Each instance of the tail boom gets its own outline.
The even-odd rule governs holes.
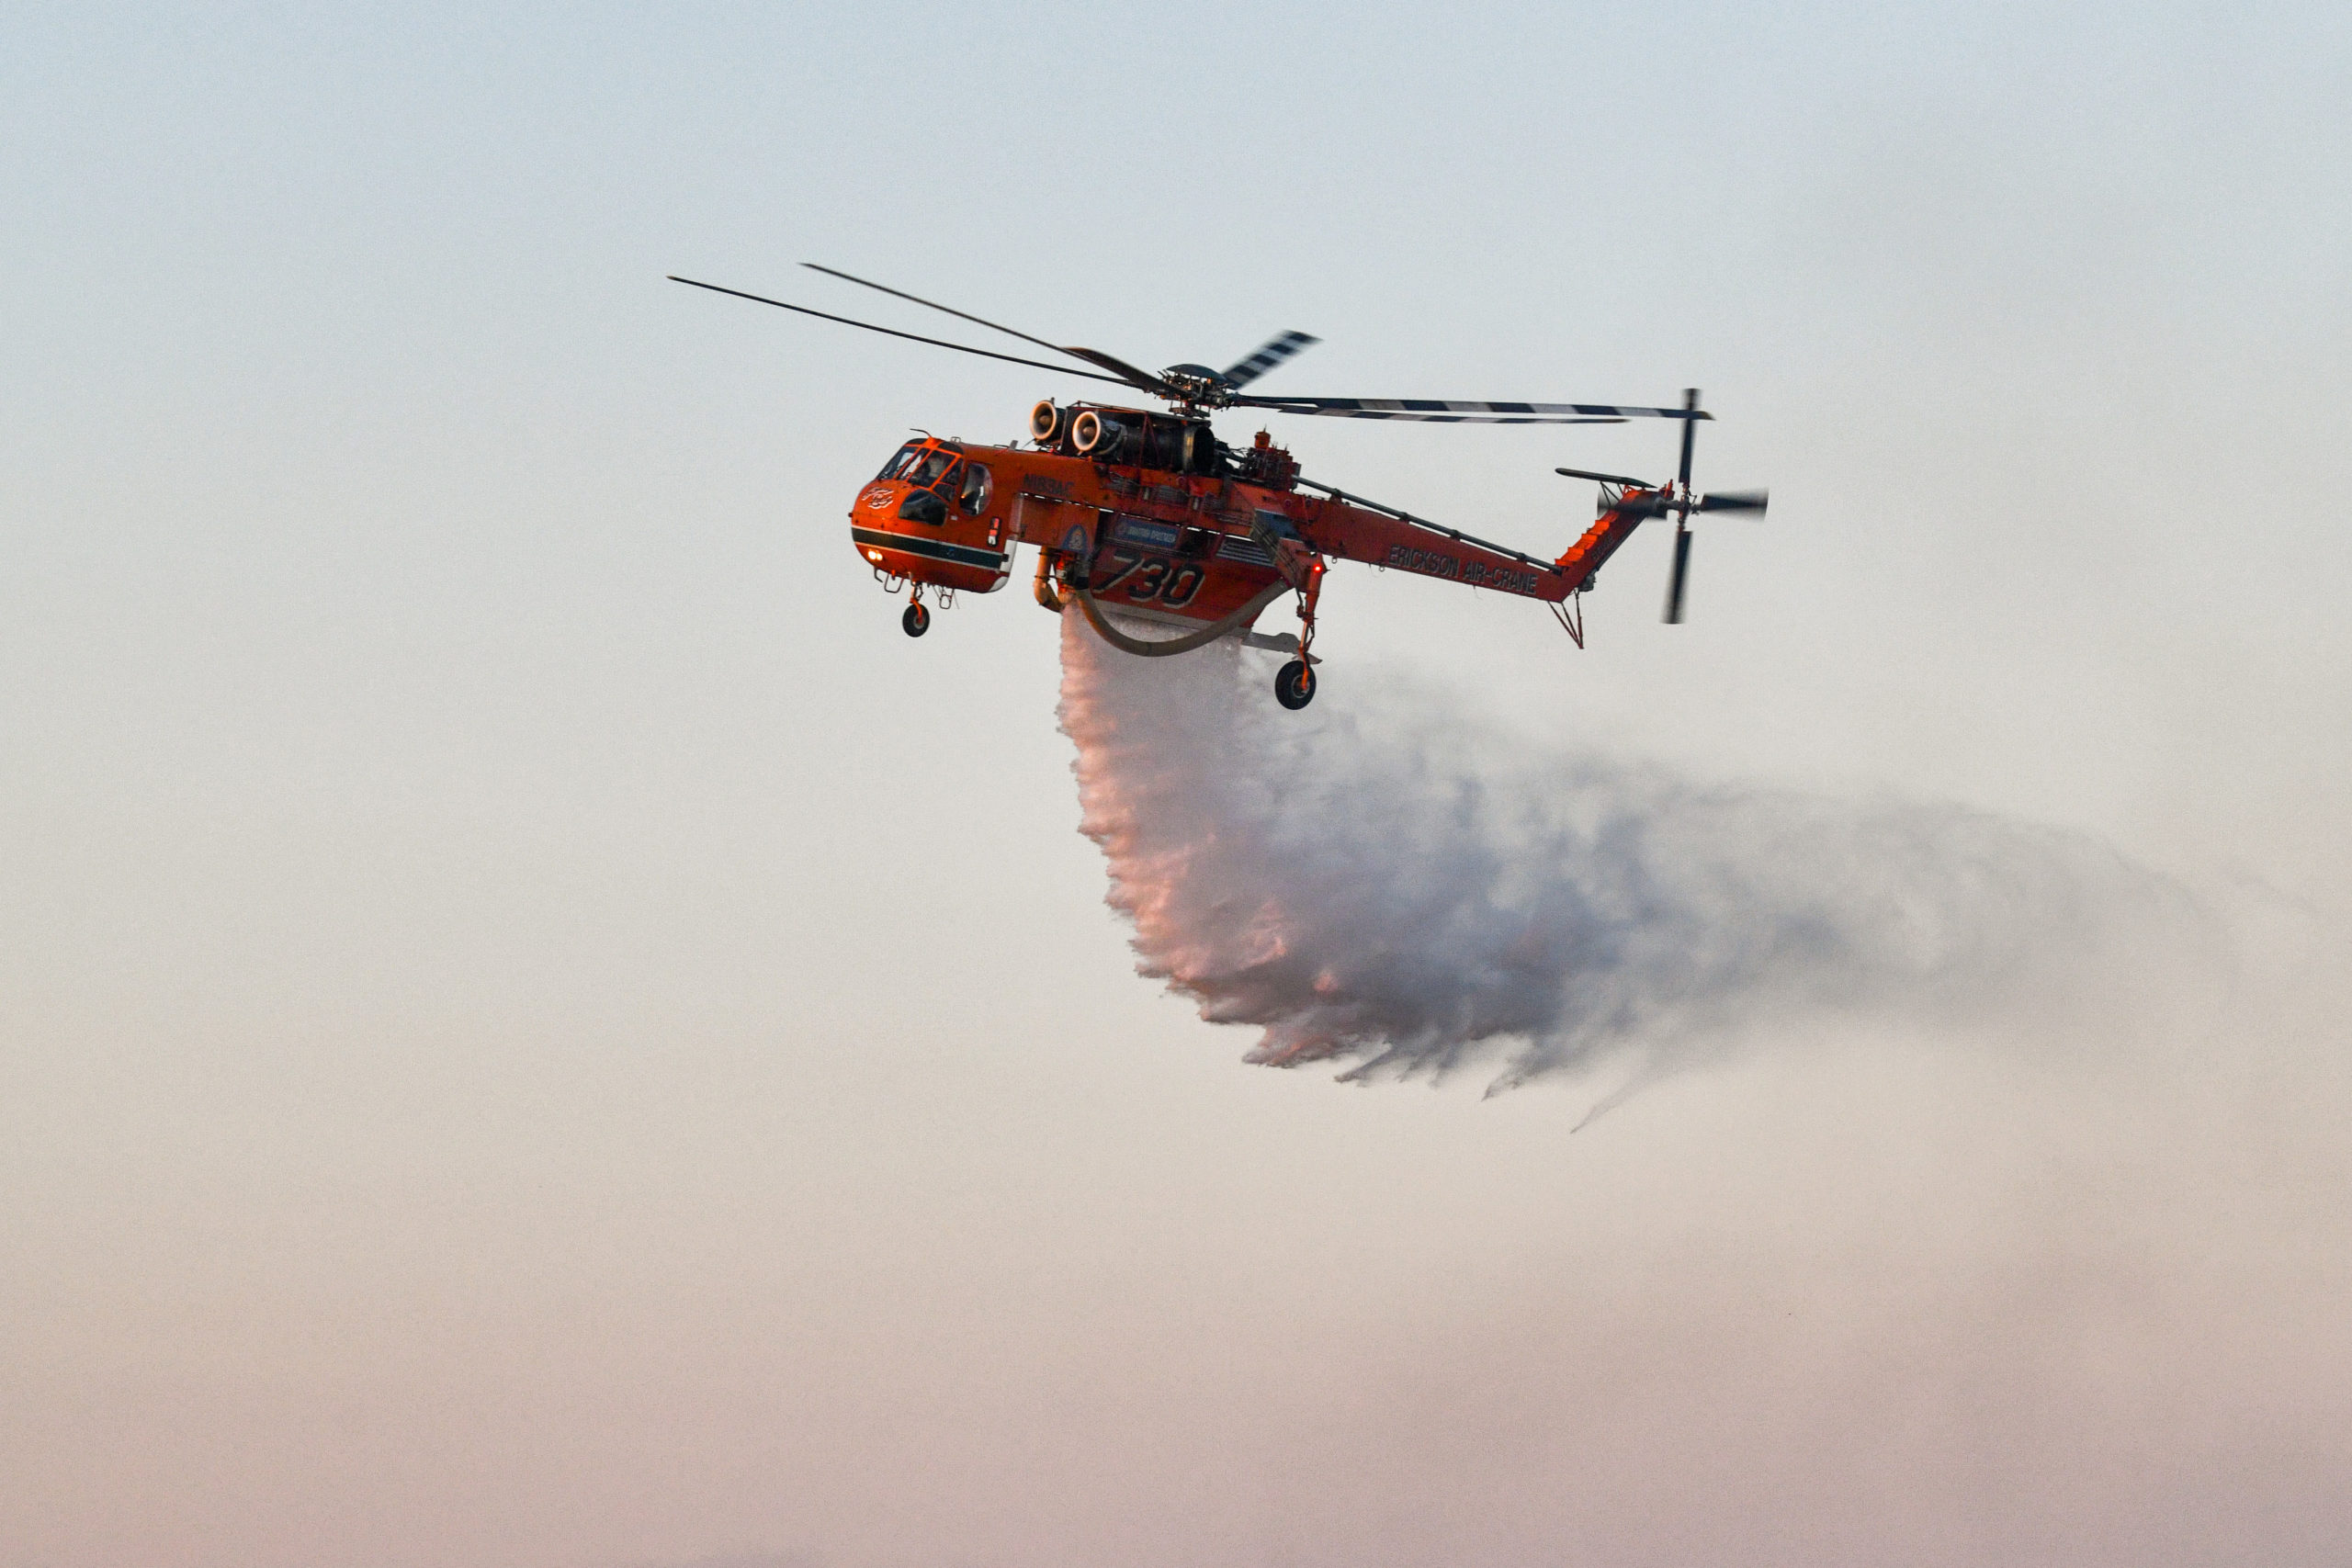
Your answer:
[[[1555,563],[1569,592],[1579,592],[1589,584],[1602,564],[1625,542],[1643,521],[1659,514],[1662,492],[1627,489]]]
[[[1555,603],[1574,590],[1555,565],[1399,512],[1332,491],[1302,519],[1303,530],[1317,551],[1337,558]]]

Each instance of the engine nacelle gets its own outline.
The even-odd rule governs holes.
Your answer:
[[[1062,412],[1050,399],[1040,400],[1033,409],[1030,423],[1030,431],[1033,441],[1042,446],[1051,445],[1061,432],[1063,420]]]
[[[1125,445],[1127,432],[1119,425],[1103,418],[1093,410],[1083,410],[1076,416],[1070,426],[1070,441],[1072,448],[1080,455],[1105,460],[1116,457]]]

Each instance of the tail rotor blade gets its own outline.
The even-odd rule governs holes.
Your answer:
[[[1700,392],[1698,389],[1686,389],[1684,407],[1693,413],[1683,421],[1678,478],[1678,491],[1687,496],[1690,478]]]
[[[1663,618],[1666,624],[1682,624],[1683,611],[1691,536],[1686,527],[1679,527],[1675,538],[1674,553]]]
[[[1696,510],[1702,512],[1749,513],[1762,513],[1768,509],[1769,491],[1758,491],[1713,492],[1703,497],[1696,503]]]

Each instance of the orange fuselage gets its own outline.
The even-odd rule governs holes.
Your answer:
[[[977,445],[928,437],[909,443],[855,498],[850,512],[854,547],[879,574],[959,592],[992,592],[1011,575],[1014,545],[1030,544],[1046,553],[1045,570],[1091,592],[1101,604],[1151,617],[1207,624],[1231,615],[1280,581],[1313,599],[1326,558],[1354,560],[1555,604],[1577,591],[1644,516],[1638,491],[1610,510],[1557,561],[1540,561],[1428,524],[1293,488],[1294,466],[1261,435],[1251,466],[1273,480],[1259,483],[1228,471],[1199,472],[1097,459],[1067,452]]]

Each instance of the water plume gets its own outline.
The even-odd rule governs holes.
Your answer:
[[[1260,1029],[1250,1060],[1280,1066],[1337,1059],[1351,1078],[1492,1069],[1492,1089],[1624,1057],[1628,1080],[1609,1101],[1769,1026],[1821,1016],[1885,1013],[1910,1022],[2045,1026],[2060,1017],[2146,1016],[2152,995],[2176,996],[2214,947],[2196,902],[2179,886],[2085,837],[1951,806],[1707,784],[1588,750],[1547,756],[1404,691],[1285,713],[1271,701],[1269,658],[1227,642],[1180,659],[1142,660],[1107,649],[1072,615],[1065,623],[1060,724],[1076,745],[1082,828],[1108,860],[1110,903],[1132,921],[1139,971],[1197,1002],[1204,1020]]]

